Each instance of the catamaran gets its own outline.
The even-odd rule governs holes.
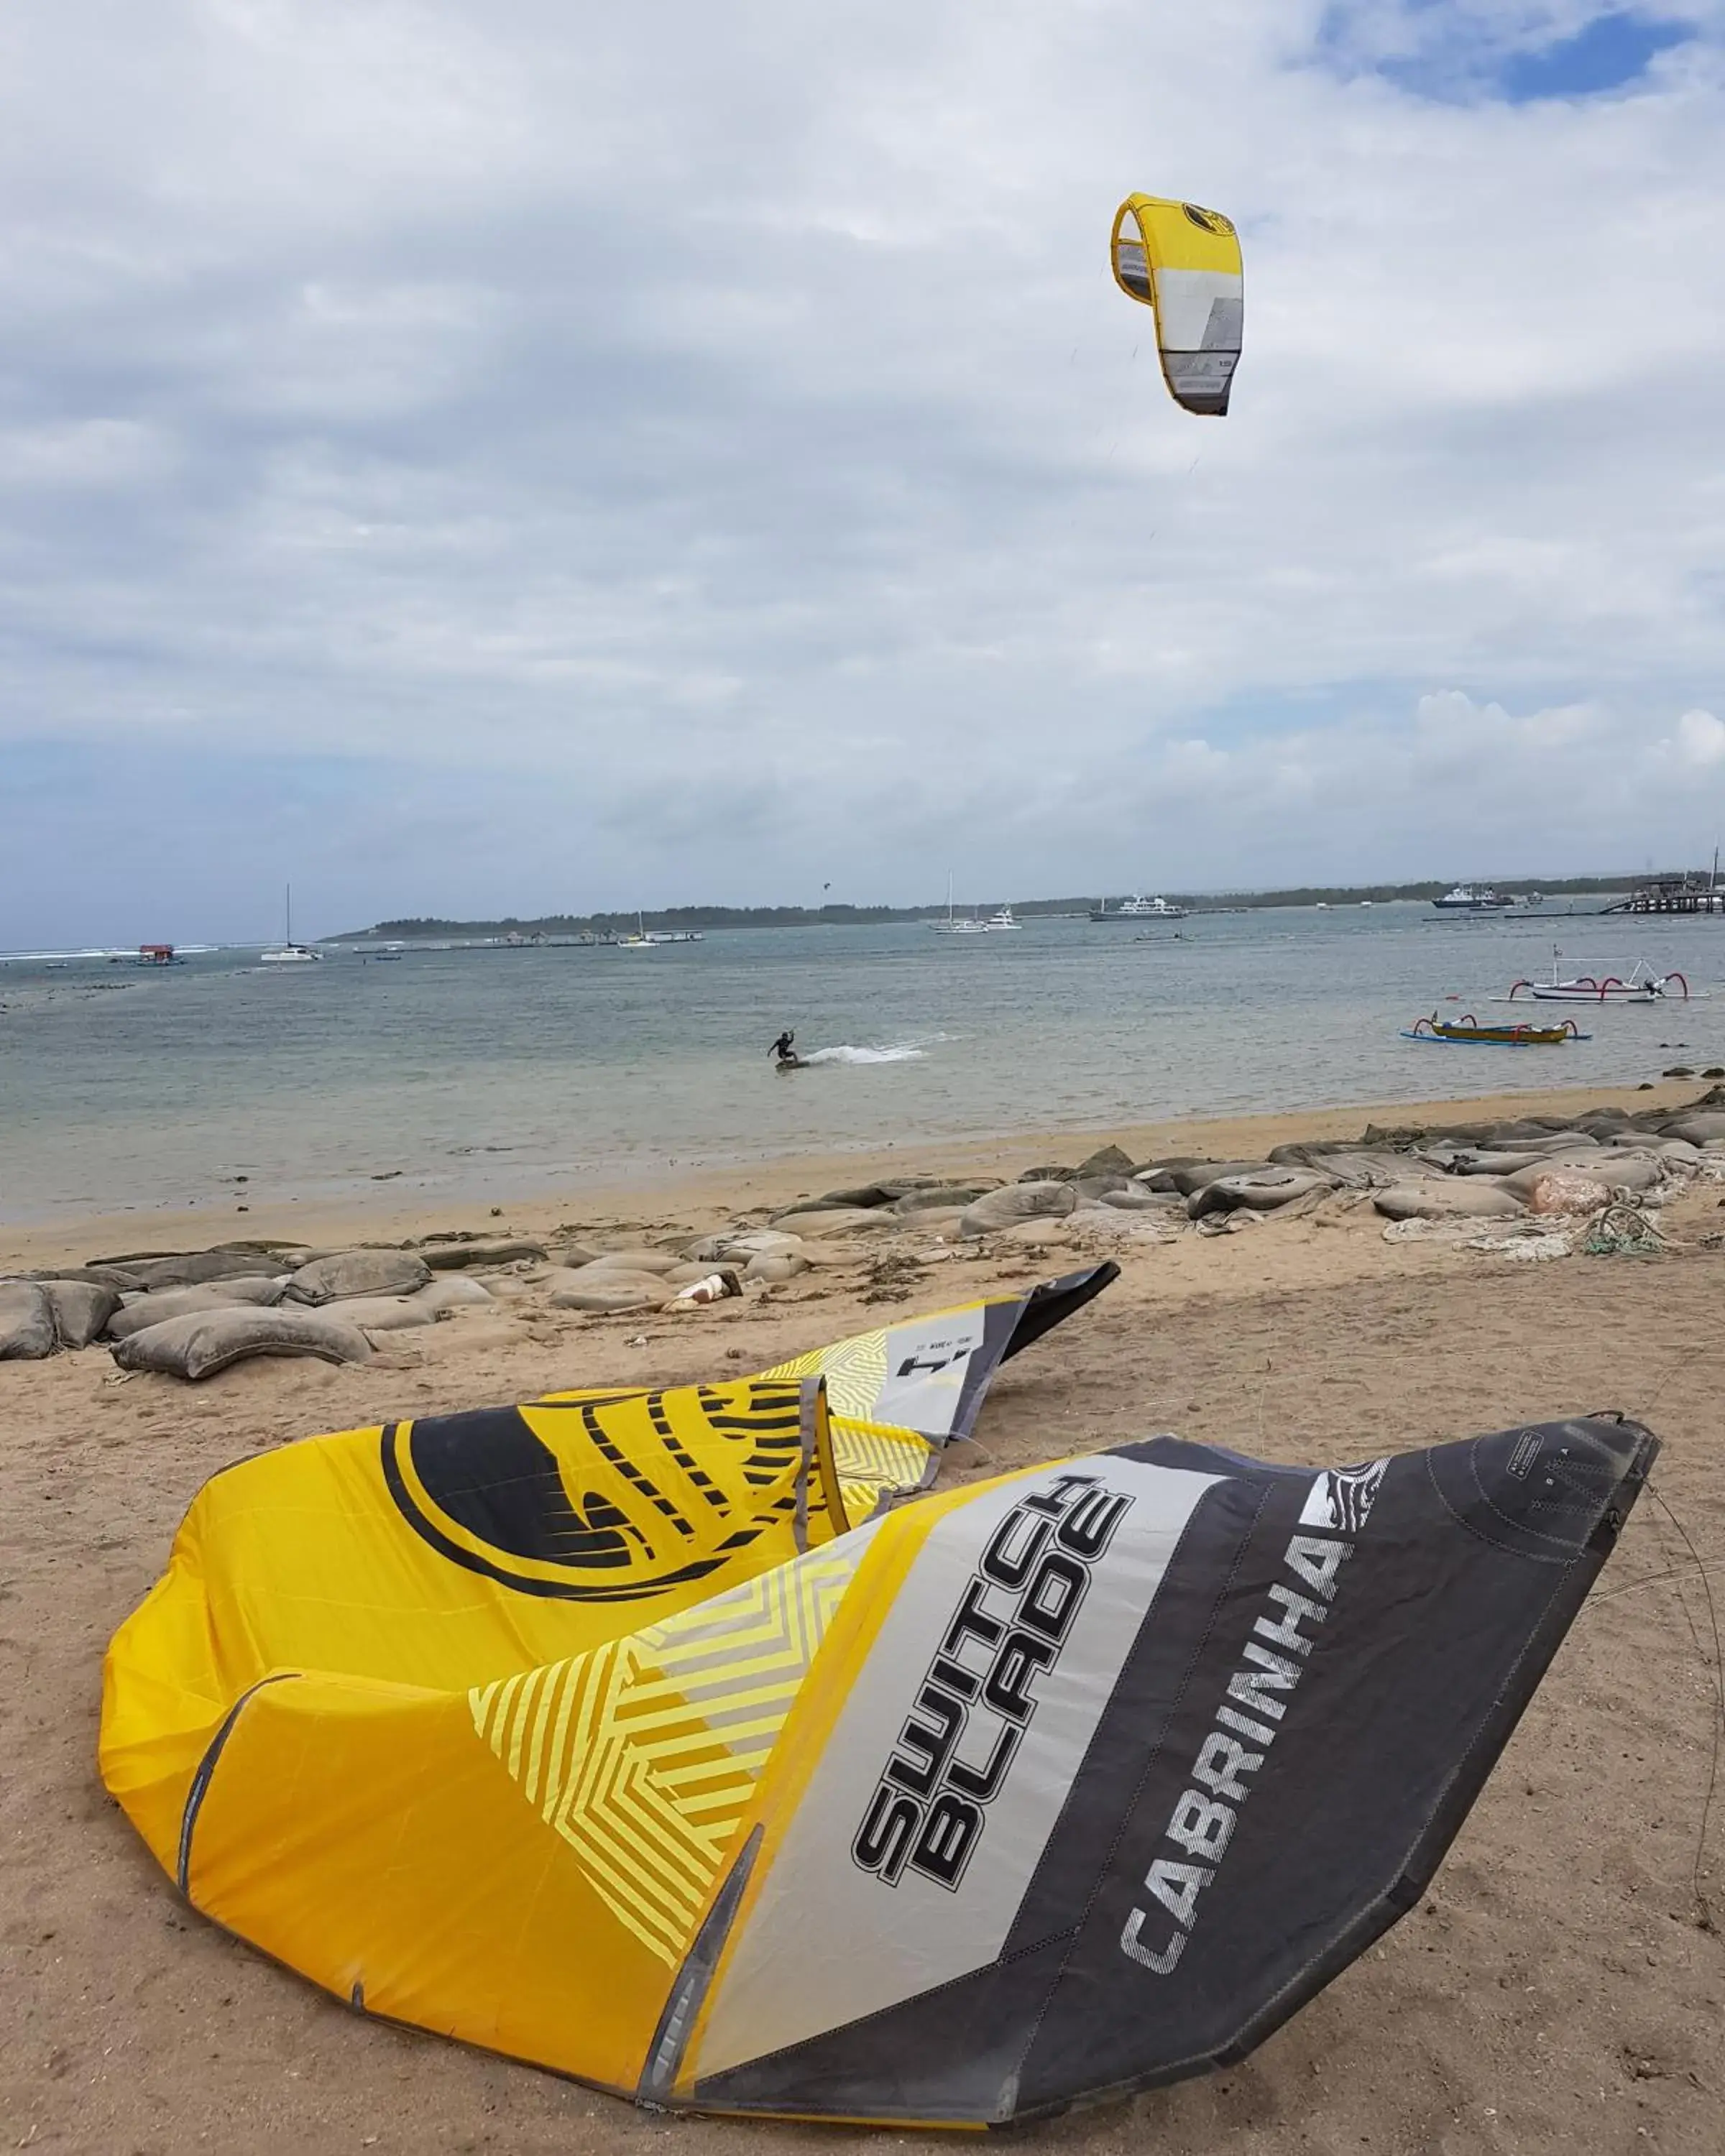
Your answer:
[[[290,885],[286,890],[285,905],[285,934],[281,947],[264,949],[259,954],[259,963],[275,966],[321,963],[323,953],[314,948],[294,942],[291,933],[291,891]]]

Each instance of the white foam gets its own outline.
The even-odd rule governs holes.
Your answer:
[[[923,1059],[927,1050],[913,1043],[894,1045],[839,1045],[813,1050],[803,1059],[807,1064],[865,1065],[891,1064]]]

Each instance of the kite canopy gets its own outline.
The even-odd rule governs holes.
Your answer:
[[[1291,1470],[1164,1437],[936,1493],[846,1531],[850,1490],[876,1489],[826,1408],[829,1389],[916,1381],[898,1348],[968,1327],[1004,1352],[1101,1284],[1095,1275],[840,1343],[834,1368],[656,1393],[598,1394],[305,1441],[217,1476],[193,1504],[164,1578],[115,1638],[105,1669],[101,1760],[106,1783],[196,1907],[351,2003],[675,2108],[958,2126],[1002,2123],[1240,2057],[1416,1901],[1581,1604],[1658,1449],[1637,1425],[1602,1420],[1544,1425],[1334,1471]],[[966,1378],[946,1401],[955,1434],[976,1402]]]
[[[1243,265],[1238,234],[1224,214],[1192,204],[1133,193],[1116,212],[1110,256],[1116,280],[1128,296],[1155,310],[1159,357],[1169,392],[1186,409],[1199,414],[1225,415],[1243,339]]]

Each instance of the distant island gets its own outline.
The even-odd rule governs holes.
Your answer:
[[[643,911],[638,919],[649,930],[694,931],[868,925],[934,919],[946,911],[944,901],[911,906],[824,905],[819,907],[688,906]],[[636,911],[611,911],[473,921],[421,916],[392,920],[324,939],[331,942],[514,937],[606,936],[634,930]],[[1427,901],[1443,896],[1451,885],[1440,880],[1404,884],[1295,887],[1273,891],[1197,893],[1167,891],[1168,899],[1197,914],[1281,906]],[[1522,900],[1536,893],[1547,896],[1599,896],[1624,892],[1646,880],[1645,875],[1492,879],[1495,888]],[[1101,894],[1009,901],[1019,917],[1086,915]],[[991,899],[979,902],[984,911],[1000,901]],[[1106,897],[1111,904],[1124,895],[1110,892]]]

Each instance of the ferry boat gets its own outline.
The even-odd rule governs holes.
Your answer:
[[[1476,914],[1501,912],[1513,906],[1517,902],[1513,896],[1501,891],[1492,886],[1458,884],[1445,895],[1431,901],[1433,906],[1438,911]]]
[[[1180,920],[1189,917],[1189,910],[1159,896],[1149,898],[1134,895],[1124,899],[1111,910],[1105,901],[1090,911],[1089,919],[1095,923],[1152,920]]]

